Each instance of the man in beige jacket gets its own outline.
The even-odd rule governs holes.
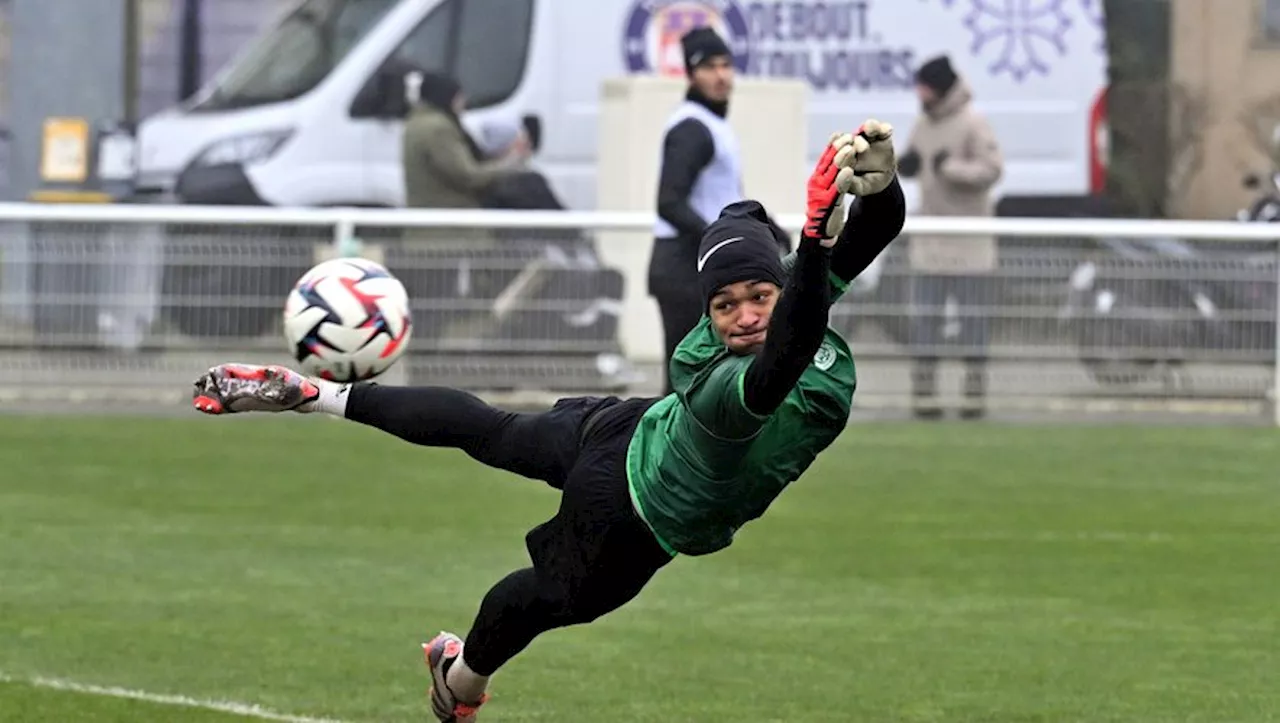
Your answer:
[[[997,258],[996,240],[990,236],[911,236],[908,246],[908,259],[912,274],[911,343],[914,360],[912,380],[915,413],[921,418],[935,418],[942,414],[936,400],[936,365],[942,356],[960,356],[966,363],[963,418],[979,418],[985,411],[988,322]],[[910,135],[907,148],[899,162],[900,176],[919,179],[919,215],[983,217],[993,215],[992,188],[1003,175],[1003,157],[991,126],[972,106],[973,93],[967,82],[955,72],[945,55],[922,64],[916,75],[916,88],[923,110]]]

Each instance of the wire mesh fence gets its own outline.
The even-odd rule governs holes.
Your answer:
[[[976,373],[992,406],[1035,410],[1102,409],[1121,404],[1161,409],[1226,407],[1247,416],[1260,416],[1275,392],[1277,253],[1275,241],[1152,237],[998,234],[990,268],[920,268],[910,253],[912,234],[907,232],[832,309],[831,322],[858,355],[861,382],[856,405],[905,410],[923,392],[963,404]],[[229,210],[195,219],[179,208],[168,217],[151,209],[145,219],[103,218],[6,217],[0,224],[0,399],[137,398],[177,403],[198,371],[222,360],[289,362],[280,313],[288,290],[309,267],[335,253],[335,217],[244,218]],[[657,307],[644,305],[647,255],[610,253],[648,241],[643,226],[626,231],[581,224],[590,214],[567,214],[559,227],[542,215],[531,224],[440,221],[398,223],[399,214],[353,212],[341,227],[362,241],[361,253],[386,265],[404,283],[411,300],[415,337],[397,378],[408,383],[450,384],[470,389],[548,393],[647,393],[658,389],[661,342],[634,322]]]

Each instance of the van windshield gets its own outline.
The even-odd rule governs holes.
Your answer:
[[[217,77],[212,86],[191,109],[196,110],[217,110],[244,107],[288,100],[305,94],[320,83],[398,0],[305,0]]]

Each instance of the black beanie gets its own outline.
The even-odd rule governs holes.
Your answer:
[[[697,272],[704,303],[709,306],[712,297],[725,286],[744,281],[769,281],[780,287],[784,285],[784,272],[773,227],[763,206],[757,201],[746,200],[733,203],[725,207],[716,221],[709,225],[703,234],[698,253]]]
[[[732,56],[730,48],[720,36],[713,30],[707,27],[700,27],[689,31],[681,39],[687,74],[692,75],[693,69],[712,57],[723,56]]]
[[[937,95],[942,96],[947,94],[955,84],[958,78],[952,66],[948,56],[943,55],[931,59],[923,64],[918,70],[915,76],[916,82],[932,89]]]

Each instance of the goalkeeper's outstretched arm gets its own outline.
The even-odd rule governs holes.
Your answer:
[[[748,410],[760,416],[772,414],[788,395],[816,354],[825,336],[831,299],[829,279],[832,268],[833,253],[816,239],[802,236],[789,277],[774,308],[763,348],[746,370],[743,382],[743,401]]]
[[[834,248],[831,269],[832,274],[845,283],[849,283],[870,266],[873,262],[901,232],[905,222],[906,201],[900,184],[896,176],[885,189],[878,193],[857,198],[851,203],[846,223]]]
[[[831,283],[832,246],[836,244],[844,223],[843,208],[844,189],[853,175],[859,145],[865,149],[867,144],[851,134],[837,134],[825,150],[807,184],[807,219],[796,252],[792,254],[781,293],[770,314],[764,345],[757,355],[722,362],[686,394],[685,401],[703,429],[722,439],[742,439],[753,435],[781,405],[806,371],[825,339],[833,291]]]

